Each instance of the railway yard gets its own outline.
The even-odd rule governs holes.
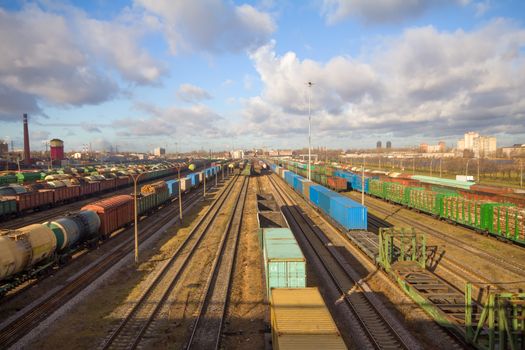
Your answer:
[[[240,161],[225,161],[184,168],[180,177],[171,167],[138,185],[138,196],[130,195],[132,182],[105,192],[3,218],[0,239],[0,291],[0,348],[26,349],[346,349],[525,349],[525,248],[522,244],[523,221],[512,222],[507,210],[505,230],[481,229],[482,204],[476,202],[461,214],[461,223],[408,200],[431,195],[419,187],[398,201],[369,189],[386,179],[355,179],[356,171],[332,169],[328,179],[315,170],[310,182],[300,164],[283,159],[251,159]],[[492,227],[498,227],[504,215],[494,209]],[[435,203],[453,203],[448,196],[434,195]],[[476,215],[475,224],[465,225],[464,215]],[[137,211],[138,226],[133,223],[133,210]],[[455,192],[453,202],[459,204],[461,197]],[[136,251],[134,229],[139,231]],[[24,260],[14,253],[27,252]]]

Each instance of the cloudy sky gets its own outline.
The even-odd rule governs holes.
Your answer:
[[[311,95],[313,145],[333,147],[373,147],[377,140],[391,140],[395,146],[446,140],[450,146],[467,130],[498,136],[498,146],[525,142],[525,0],[263,0],[250,2],[209,0],[119,0],[65,1],[43,0],[39,1],[0,1],[0,138],[13,140],[16,148],[22,145],[21,113],[29,113],[33,149],[43,149],[43,140],[56,137],[65,140],[66,150],[79,149],[90,143],[95,150],[117,145],[122,150],[149,150],[157,146],[167,146],[169,151],[196,149],[228,149],[232,147],[300,147],[307,143],[308,102]],[[315,84],[308,89],[308,80]]]

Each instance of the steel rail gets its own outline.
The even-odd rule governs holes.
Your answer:
[[[237,182],[238,176],[236,176],[221,192],[218,197],[206,211],[171,257],[165,261],[159,272],[150,284],[144,291],[137,302],[133,306],[122,321],[106,340],[102,346],[102,349],[120,348],[129,349],[135,349],[139,344],[146,330],[160,310],[176,284],[196,250],[215,220],[232,190]],[[183,256],[183,250],[193,242],[185,256]],[[146,314],[141,316],[141,313]]]
[[[288,215],[292,224],[301,231],[308,244],[320,262],[325,272],[337,287],[338,293],[344,296],[344,301],[357,319],[361,326],[372,347],[378,349],[411,349],[412,345],[406,344],[404,340],[390,323],[383,315],[384,310],[379,310],[376,305],[370,298],[360,283],[353,278],[347,271],[339,256],[329,249],[331,245],[327,237],[308,220],[306,220],[305,216],[295,205],[295,201],[287,194],[285,189],[275,182],[273,178],[269,176],[270,181],[280,197],[287,206],[284,208]],[[354,291],[349,294],[335,275],[334,268],[335,267],[342,271],[346,276],[360,292]],[[319,252],[319,247],[324,247],[323,253]],[[312,236],[317,238],[317,244],[313,241]],[[329,252],[328,257],[324,252]],[[331,257],[331,262],[326,260]]]
[[[33,307],[14,319],[3,327],[0,331],[0,348],[6,348],[14,344],[68,301],[93,282],[112,266],[125,257],[134,249],[131,243],[134,238],[130,238],[121,243],[110,252],[102,257],[90,268],[84,271],[68,283],[40,302]],[[154,222],[147,230],[143,231],[139,239],[139,243],[142,243],[173,218],[173,215],[178,215],[178,207],[174,207],[170,211],[163,213],[162,219]],[[192,206],[201,200],[200,194],[196,193],[185,199],[186,206]]]
[[[198,315],[193,324],[190,338],[185,349],[218,349],[220,345],[220,337],[225,318],[229,295],[233,281],[232,279],[242,222],[242,217],[246,200],[249,183],[249,178],[245,177],[241,190],[236,200],[235,207],[229,216],[227,227],[223,234],[218,251],[213,262],[212,270],[206,284],[204,296],[199,304],[199,308]]]

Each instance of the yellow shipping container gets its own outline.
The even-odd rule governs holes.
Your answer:
[[[317,288],[293,288],[281,289],[277,288],[271,290],[271,315],[272,337],[273,349],[278,350],[299,349],[304,350],[325,349],[330,350],[347,349],[327,308]]]

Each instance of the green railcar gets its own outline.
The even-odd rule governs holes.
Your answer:
[[[408,204],[406,203],[405,202],[405,191],[406,187],[401,184],[393,182],[383,182],[383,188],[384,198],[395,203],[402,204]]]
[[[15,199],[13,198],[0,198],[0,217],[3,217],[11,215],[16,213],[17,211],[17,203]]]
[[[508,203],[489,203],[484,208],[484,213],[482,225],[483,229],[494,235],[525,245],[525,209],[516,207],[514,204]]]
[[[443,210],[443,199],[445,195],[431,191],[426,190],[422,189],[413,189],[409,192],[408,199],[408,206],[417,210],[431,214],[431,215],[440,216]]]
[[[18,180],[16,175],[12,174],[8,174],[4,175],[1,175],[0,178],[0,185],[5,185],[10,184],[17,183]]]
[[[384,182],[379,180],[373,179],[372,178],[369,182],[369,189],[368,193],[374,196],[381,198],[385,198],[384,188],[383,184]]]
[[[488,203],[476,200],[472,200],[461,197],[457,195],[450,195],[443,197],[443,201],[442,212],[440,213],[440,217],[477,229],[482,229],[486,210],[483,208],[493,203]]]

